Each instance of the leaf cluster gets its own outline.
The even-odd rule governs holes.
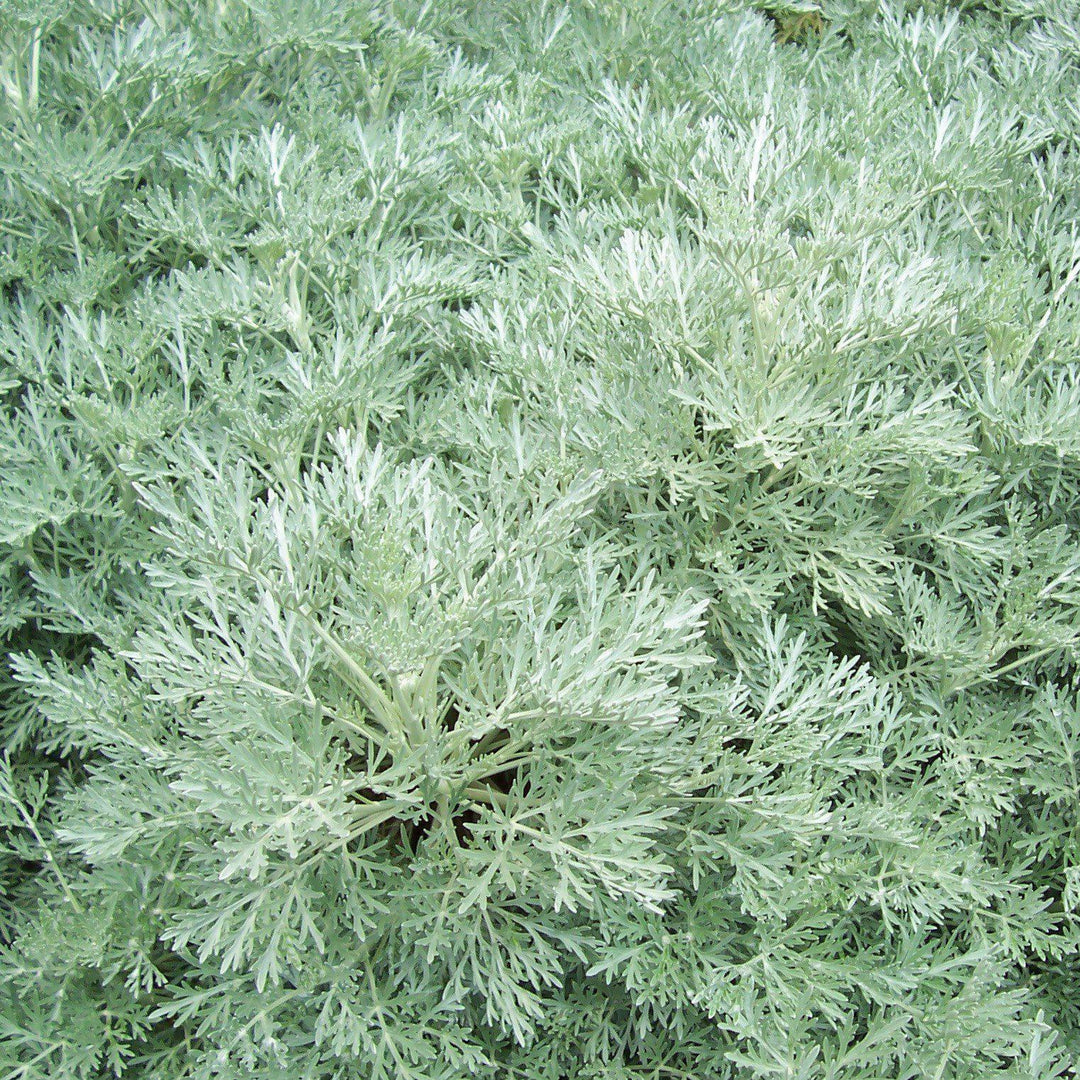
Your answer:
[[[1080,1048],[1080,130],[1080,17],[1067,0],[830,0],[808,3],[233,0],[5,0],[0,6],[0,978],[0,1076],[5,1080],[300,1078],[311,1080],[680,1080],[958,1080],[1068,1077]]]

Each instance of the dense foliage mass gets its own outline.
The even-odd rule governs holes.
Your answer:
[[[0,882],[0,1077],[321,1080],[710,1080],[1055,1077],[1069,1074],[1080,1047],[1080,17],[1072,0],[846,0],[781,7],[694,0],[383,0],[4,0],[0,24],[0,469]]]

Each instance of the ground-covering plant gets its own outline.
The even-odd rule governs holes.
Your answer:
[[[0,1078],[455,1080],[1063,1077],[1080,1048],[1080,14],[1072,0],[723,4],[708,0],[266,0],[3,0],[0,30],[0,394],[0,634]]]

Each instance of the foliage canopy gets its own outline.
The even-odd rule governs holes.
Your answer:
[[[1073,0],[825,0],[784,6],[698,0],[380,0],[5,0],[0,7],[0,634],[0,1079],[522,1080],[896,1080],[1069,1076],[1080,1039],[1080,19]]]

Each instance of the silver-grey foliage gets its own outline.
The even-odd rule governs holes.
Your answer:
[[[1080,17],[1073,0],[832,0],[754,5],[693,0],[381,0],[5,0],[0,6],[0,635],[0,1079],[491,1080],[897,1080],[1069,1076],[1080,1042]]]

